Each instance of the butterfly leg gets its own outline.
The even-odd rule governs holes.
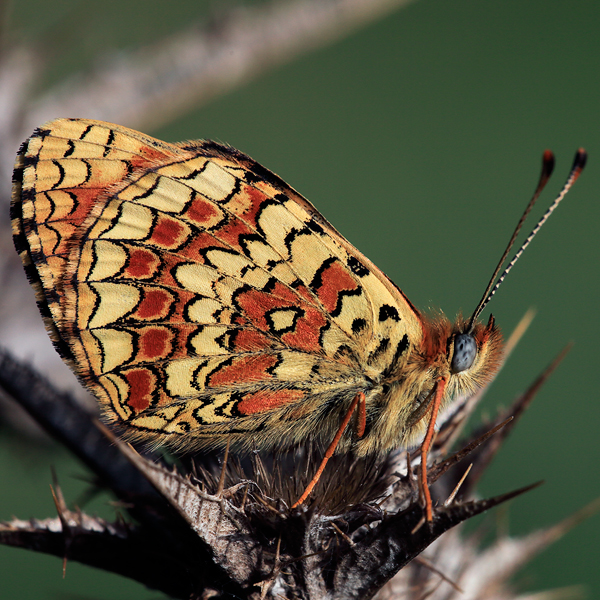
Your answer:
[[[317,471],[309,483],[301,497],[293,504],[292,509],[301,505],[308,497],[318,482],[324,470],[327,463],[334,453],[348,424],[351,419],[354,412],[358,406],[358,425],[357,429],[358,437],[363,437],[366,424],[366,410],[365,395],[361,392],[356,395],[337,432],[333,440],[327,449]]]
[[[421,451],[420,486],[421,492],[425,505],[425,516],[427,521],[431,523],[433,516],[432,501],[428,485],[427,474],[427,457],[435,432],[435,424],[437,416],[442,400],[447,380],[441,377],[437,382],[434,401],[431,410],[431,415],[425,437],[421,446]]]

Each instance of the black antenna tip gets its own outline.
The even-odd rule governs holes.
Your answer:
[[[542,161],[542,172],[541,179],[548,179],[551,175],[554,169],[555,163],[555,159],[554,155],[551,150],[545,150],[543,154]]]
[[[573,165],[572,170],[575,171],[581,171],[585,167],[587,160],[587,151],[583,148],[579,148],[575,156]]]

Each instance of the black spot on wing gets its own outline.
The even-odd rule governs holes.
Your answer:
[[[284,239],[284,243],[287,251],[289,255],[292,255],[292,245],[295,240],[299,237],[305,235],[312,235],[311,230],[307,227],[303,227],[301,228],[292,228],[289,232]]]
[[[360,331],[364,330],[367,325],[367,323],[365,319],[361,318],[356,318],[353,322],[351,328],[352,326],[352,332],[357,335]]]
[[[379,321],[382,322],[391,319],[397,322],[400,322],[400,317],[396,308],[387,304],[385,304],[380,307],[379,314]]]
[[[57,168],[59,172],[59,178],[57,182],[52,186],[52,189],[58,189],[63,182],[63,181],[65,177],[65,171],[61,164],[58,161],[54,160],[52,162]]]
[[[177,179],[182,181],[189,180],[194,180],[204,172],[210,163],[211,162],[207,160],[201,167],[192,170],[189,174],[183,175],[177,175]]]
[[[43,138],[47,137],[51,135],[51,130],[44,128],[40,127],[35,129],[31,137],[32,139],[35,138]],[[28,141],[24,143],[27,145]]]
[[[276,371],[277,369],[284,361],[283,355],[280,353],[276,353],[275,355],[276,359],[273,365],[270,366],[265,369],[265,372],[274,377],[276,377]]]
[[[177,423],[178,429],[179,427],[180,432],[184,433],[188,433],[191,429],[191,425],[189,422],[185,421],[180,421],[182,422]],[[196,421],[198,421],[195,414],[193,415]]]
[[[63,158],[66,158],[72,155],[75,150],[75,145],[73,141],[74,140],[67,140],[67,144],[68,148],[66,152],[63,154]]]
[[[110,152],[112,144],[114,143],[115,135],[114,129],[110,129],[105,148],[103,152],[103,158],[106,158]]]
[[[333,357],[334,359],[339,361],[345,358],[349,358],[353,362],[358,364],[360,362],[354,351],[348,345],[342,344],[336,351]]]
[[[356,275],[360,277],[366,276],[371,272],[355,257],[351,255],[348,259],[348,265],[352,272]]]
[[[22,164],[23,168],[30,166],[37,166],[39,159],[38,155],[25,155],[22,160]]]
[[[360,296],[363,292],[361,287],[358,287],[354,290],[343,290],[338,293],[338,300],[334,309],[330,313],[334,318],[340,315],[343,308],[344,299],[347,297],[356,296]]]
[[[27,202],[32,201],[35,199],[36,195],[35,191],[32,187],[27,189],[23,190],[21,194],[21,198],[22,202]]]
[[[92,176],[92,168],[90,163],[86,161],[85,160],[86,168],[86,175],[84,181],[86,183],[87,183],[91,180]]]
[[[255,173],[249,170],[245,170],[244,173],[244,181],[249,184],[252,185],[261,181],[261,178]]]
[[[12,179],[12,184],[15,188],[13,191],[13,197],[15,197],[17,202],[19,201],[19,197],[22,192],[23,167],[22,164],[18,166],[13,170]]]
[[[20,230],[19,233],[13,234],[13,241],[16,251],[20,255],[24,252],[29,253],[29,245],[26,237],[23,230]],[[11,206],[11,212],[16,212],[16,210]],[[13,219],[20,217],[16,213]],[[26,265],[25,267],[26,271],[27,269]]]
[[[18,150],[17,155],[22,156],[26,153],[28,146],[30,140],[29,139],[22,142]]]
[[[267,244],[265,240],[262,236],[254,233],[245,233],[238,235],[237,240],[238,244],[242,250],[245,256],[252,259],[252,250],[251,245],[253,242],[257,242],[263,245]]]
[[[126,170],[126,177],[131,176],[134,171],[134,167],[132,161],[128,160],[126,162],[125,160]]]
[[[193,338],[203,332],[205,325],[201,324],[196,327],[194,334],[188,335],[185,341],[185,346],[187,350],[187,356],[192,357],[198,356],[198,352],[193,343]],[[189,303],[184,309],[184,315],[192,322],[188,315],[189,307]]]
[[[218,346],[224,350],[228,351],[232,351],[232,342],[233,342],[229,328],[220,335],[215,337],[214,341]]]
[[[93,126],[91,124],[87,126],[80,136],[79,139],[82,140],[91,132]]]
[[[306,222],[307,228],[313,232],[320,234],[323,234],[324,232],[323,228],[313,219],[311,218]]]

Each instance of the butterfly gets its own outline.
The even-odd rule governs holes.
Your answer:
[[[236,450],[290,448],[316,439],[330,444],[313,485],[332,453],[352,451],[357,457],[409,446],[423,437],[421,483],[428,519],[433,517],[427,484],[426,460],[438,410],[457,396],[473,393],[492,378],[502,361],[502,336],[492,316],[485,324],[477,318],[496,289],[491,287],[508,253],[508,248],[479,306],[470,319],[431,318],[418,310],[388,277],[338,233],[308,201],[273,173],[236,149],[207,140],[169,144],[121,126],[85,119],[57,119],[38,128],[19,150],[14,175],[12,214],[15,245],[37,296],[39,308],[56,349],[98,401],[107,421],[117,424],[129,439],[186,451],[230,445]],[[548,152],[532,205],[552,170],[553,158]],[[586,154],[579,153],[563,195],[582,169]],[[296,506],[311,493],[310,485]]]

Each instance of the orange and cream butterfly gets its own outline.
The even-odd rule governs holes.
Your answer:
[[[423,439],[421,481],[429,521],[432,516],[426,473],[426,460],[438,409],[460,394],[473,392],[491,378],[502,361],[502,337],[491,316],[486,325],[477,319],[505,274],[493,285],[522,223],[523,217],[479,305],[470,319],[428,319],[378,268],[344,239],[308,201],[271,172],[235,149],[206,140],[169,144],[120,126],[85,119],[58,119],[38,128],[20,149],[15,169],[12,211],[15,243],[35,291],[43,318],[57,350],[98,400],[108,421],[118,423],[128,438],[185,450],[225,446],[239,450],[293,447],[315,438],[330,444],[317,475],[297,505],[306,498],[332,452],[352,450],[358,456],[387,451]],[[580,150],[567,184],[542,221],[551,213],[582,170],[586,154]],[[554,159],[547,151],[540,181],[526,214],[550,176]]]

